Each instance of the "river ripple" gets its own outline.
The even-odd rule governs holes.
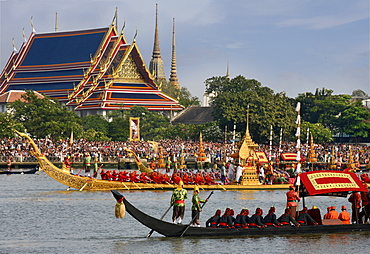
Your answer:
[[[144,238],[150,230],[133,219],[128,213],[123,220],[115,219],[114,212],[115,201],[110,192],[91,192],[67,191],[65,186],[60,184],[42,172],[34,175],[0,175],[0,221],[2,236],[0,240],[0,253],[369,253],[369,233],[292,236],[261,237],[209,238],[167,238],[155,233],[149,238]],[[283,213],[285,202],[285,191],[276,190],[274,191],[216,191],[204,208],[201,217],[202,224],[209,217],[213,215],[216,209],[230,207],[238,213],[243,206],[253,210],[259,206],[266,212],[272,204],[277,208],[277,215]],[[155,217],[159,218],[169,206],[171,191],[122,191],[127,199],[138,208]],[[343,205],[350,205],[345,198],[321,197],[306,198],[306,204],[309,208],[314,205],[320,208],[322,212],[329,206],[333,205],[339,208]],[[189,197],[187,201],[186,216],[185,224],[190,220],[191,196],[193,191],[189,191]],[[210,191],[201,191],[200,197],[205,198],[209,195]],[[164,219],[170,221],[171,212]]]

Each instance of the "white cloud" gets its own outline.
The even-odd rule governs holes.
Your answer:
[[[300,27],[312,29],[323,29],[332,28],[338,26],[343,25],[361,20],[368,19],[368,15],[349,15],[351,14],[345,15],[340,14],[336,15],[324,16],[319,16],[307,18],[297,19],[291,19],[280,22],[276,24],[282,27]]]

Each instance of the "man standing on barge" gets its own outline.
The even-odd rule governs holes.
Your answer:
[[[300,198],[298,194],[294,189],[294,186],[290,186],[289,189],[289,190],[286,194],[287,199],[287,203],[286,207],[290,209],[291,211],[291,215],[295,220],[297,216],[296,207],[297,209],[297,205],[300,200]]]
[[[187,199],[187,190],[183,188],[184,183],[182,182],[184,181],[180,180],[177,188],[175,189],[174,190],[171,199],[171,205],[173,205],[173,213],[172,220],[173,218],[173,222],[175,225],[178,218],[178,224],[181,224],[184,216],[185,208],[185,199]]]

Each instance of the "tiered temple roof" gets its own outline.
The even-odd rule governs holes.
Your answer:
[[[123,108],[128,109],[133,106],[143,106],[150,110],[167,111],[184,109],[176,100],[162,93],[157,87],[141,55],[135,40],[131,43],[127,43],[123,33],[118,34],[113,23],[110,27],[97,29],[66,32],[57,32],[40,34],[32,33],[29,39],[23,44],[18,52],[13,52],[0,76],[0,95],[7,91],[28,89],[47,95],[79,110],[93,110],[97,112],[103,110],[113,110]]]

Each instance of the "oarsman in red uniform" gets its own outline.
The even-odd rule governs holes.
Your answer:
[[[346,206],[342,206],[341,210],[343,211],[340,213],[338,218],[342,221],[343,224],[350,224],[351,217],[349,213],[346,210]]]
[[[132,182],[136,182],[134,183],[139,182],[139,180],[138,175],[136,171],[132,171],[129,175],[130,177],[130,181]]]
[[[270,208],[268,214],[264,217],[263,221],[265,225],[267,225],[269,227],[277,227],[281,226],[281,224],[277,219],[275,212],[276,210],[274,206],[273,206],[271,207]]]
[[[106,180],[113,180],[113,177],[110,170],[108,170],[107,172],[106,170],[105,177],[106,175]]]
[[[329,217],[328,219],[338,219],[339,214],[338,213],[336,210],[336,207],[335,206],[331,206],[330,208]]]
[[[289,189],[289,190],[286,194],[287,199],[287,203],[286,207],[290,209],[291,211],[291,216],[295,219],[297,214],[296,210],[298,202],[300,201],[300,198],[298,194],[294,189],[294,186],[290,186]]]
[[[283,226],[291,226],[291,222],[294,225],[299,227],[300,225],[291,215],[291,210],[288,208],[286,208],[285,211],[285,213],[278,218],[278,220],[282,225]]]
[[[115,170],[113,170],[112,175],[112,180],[117,181],[119,176],[119,173]]]
[[[352,223],[359,223],[359,211],[361,207],[361,195],[357,192],[353,192],[350,196],[348,200],[352,205],[352,214],[351,219]]]
[[[206,221],[206,227],[208,227],[217,228],[219,223],[221,214],[221,210],[219,209],[218,209],[215,214],[215,215],[210,218]]]
[[[185,183],[183,184],[188,184],[192,182],[192,179],[190,178],[188,173],[186,171],[183,176],[182,181]]]
[[[168,182],[169,184],[170,179],[168,175],[165,173],[160,175],[160,179],[161,183],[167,184]]]
[[[119,181],[124,182],[128,181],[129,179],[128,173],[125,169],[124,171],[119,172],[118,179]]]
[[[205,174],[204,178],[206,182],[206,184],[210,185],[215,184],[216,184],[213,180],[210,174],[208,173],[209,174]]]
[[[157,184],[160,183],[160,178],[157,172],[153,172],[150,176],[151,180],[155,183]]]
[[[155,160],[152,160],[149,166],[153,171],[156,169],[156,165],[154,161]]]
[[[101,179],[104,180],[108,180],[107,175],[107,174],[104,169],[102,169],[100,175],[101,175]]]
[[[147,177],[147,173],[146,172],[142,172],[139,177],[140,181],[140,182],[145,183],[149,182],[150,180],[151,179]]]
[[[174,173],[171,178],[171,179],[173,183],[178,184],[180,182],[181,178],[178,173]]]
[[[309,220],[312,224],[317,225],[319,224],[314,220],[313,219],[308,213],[308,211],[307,207],[304,207],[302,211],[301,211],[299,216],[298,217],[297,222],[301,225],[307,225],[307,224]]]

